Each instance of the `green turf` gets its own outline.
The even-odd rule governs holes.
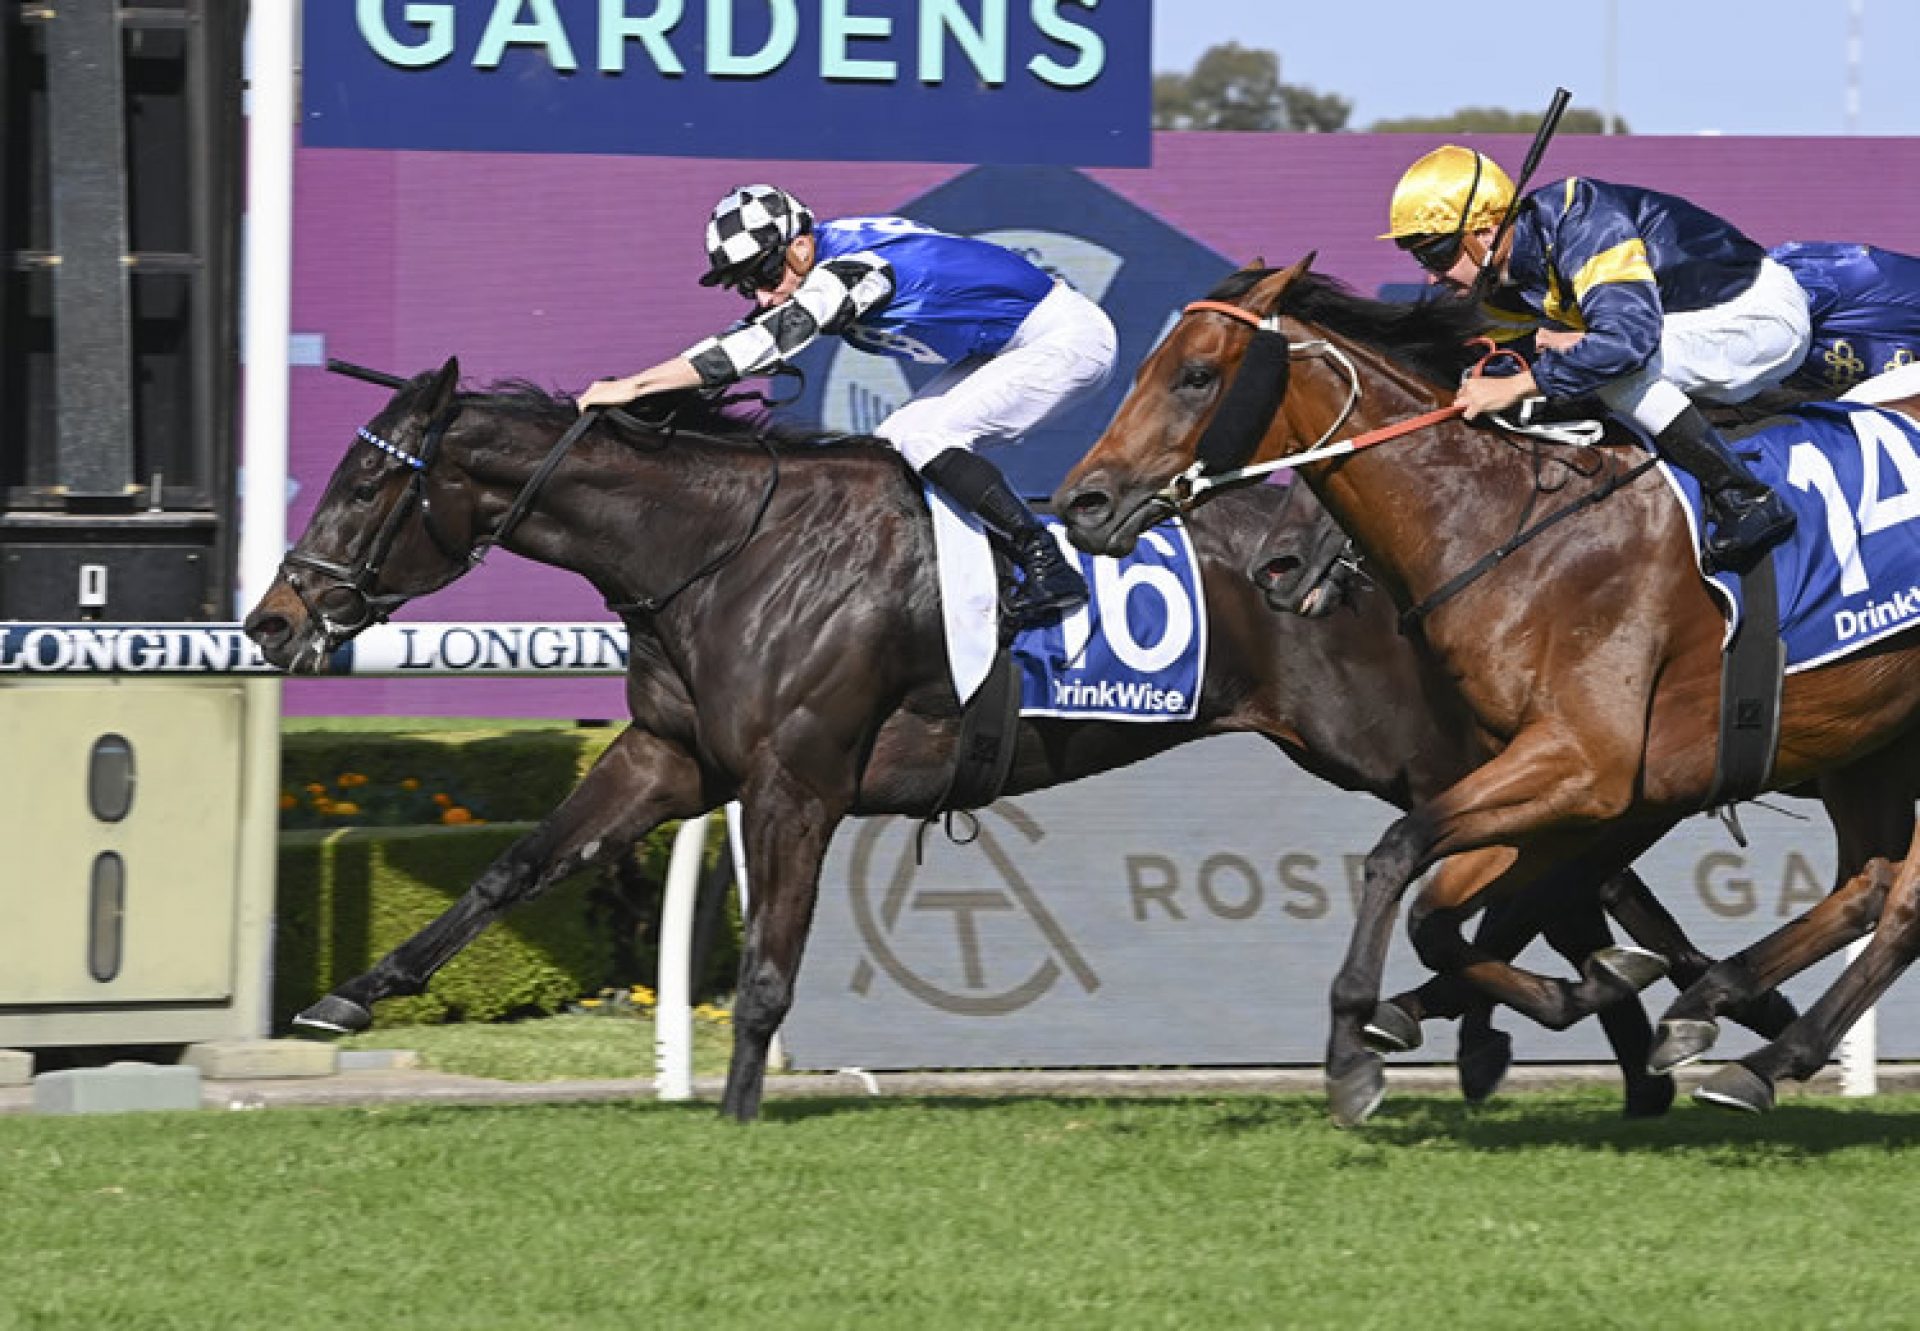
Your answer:
[[[646,1017],[565,1015],[550,1018],[498,1024],[454,1024],[384,1028],[341,1040],[341,1047],[353,1049],[406,1049],[420,1053],[424,1066],[449,1073],[516,1081],[650,1077],[655,1071],[654,1022]],[[732,1029],[712,1020],[697,1017],[694,1023],[694,1076],[724,1076],[731,1050]]]
[[[1610,1093],[1515,1097],[1473,1114],[1448,1098],[1399,1096],[1362,1132],[1333,1131],[1317,1099],[771,1102],[766,1121],[744,1131],[717,1121],[710,1106],[599,1105],[310,1111],[0,1120],[0,1327],[299,1328],[974,1327],[1719,1327],[1908,1326],[1914,1321],[1913,1217],[1920,1184],[1920,1096],[1859,1103],[1798,1100],[1759,1120],[1685,1107],[1663,1122],[1621,1123]]]

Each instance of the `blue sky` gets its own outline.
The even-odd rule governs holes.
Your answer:
[[[1615,110],[1634,133],[1679,134],[1822,135],[1847,133],[1848,37],[1853,0],[1537,0],[1479,5],[1381,0],[1158,0],[1154,7],[1154,68],[1185,71],[1210,46],[1229,40],[1278,52],[1283,80],[1346,96],[1355,104],[1349,125],[1360,129],[1378,119],[1445,112],[1467,104],[1543,110],[1557,82],[1573,91],[1575,105],[1604,109],[1607,91],[1609,11],[1615,15]],[[1920,4],[1913,0],[1860,0],[1859,111],[1855,133],[1920,136]]]

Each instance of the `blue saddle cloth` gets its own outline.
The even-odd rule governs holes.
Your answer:
[[[1090,583],[1090,604],[1056,621],[1019,632],[1011,646],[1016,667],[1021,671],[1022,716],[1150,722],[1189,721],[1196,715],[1204,671],[1207,634],[1206,605],[1197,562],[1184,523],[1164,522],[1143,534],[1133,554],[1121,560],[1086,556],[1068,546],[1057,523],[1049,522],[1056,538]]]
[[[1799,406],[1788,422],[1756,432],[1734,445],[1758,477],[1784,498],[1797,514],[1798,526],[1792,540],[1775,549],[1781,635],[1786,647],[1788,674],[1825,664],[1920,624],[1920,427],[1902,413],[1837,401]],[[1691,476],[1662,463],[1660,470],[1684,503],[1698,559],[1703,525],[1700,488]],[[1721,573],[1708,579],[1727,604],[1734,626],[1743,612],[1739,578]]]

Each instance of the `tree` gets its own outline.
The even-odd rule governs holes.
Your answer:
[[[1281,82],[1277,54],[1229,42],[1206,50],[1189,73],[1160,72],[1153,81],[1153,122],[1156,129],[1335,132],[1344,128],[1352,106],[1348,99]]]
[[[1540,113],[1536,111],[1517,111],[1486,107],[1464,107],[1445,115],[1432,117],[1412,117],[1379,121],[1370,126],[1370,133],[1506,133],[1531,134],[1538,126]],[[1576,134],[1599,134],[1605,132],[1604,116],[1600,111],[1588,108],[1569,108],[1560,122],[1559,131]],[[1625,123],[1616,116],[1613,130],[1622,135],[1630,132]]]

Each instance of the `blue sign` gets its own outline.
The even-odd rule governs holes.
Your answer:
[[[641,154],[715,158],[1037,163],[1140,167],[1150,165],[1150,5],[1128,0],[310,0],[305,4],[303,142],[316,147]]]
[[[1118,333],[1117,369],[1104,388],[1016,443],[983,449],[1022,494],[1047,497],[1105,428],[1128,391],[1132,369],[1146,359],[1186,303],[1215,286],[1236,268],[1231,261],[1079,172],[1067,168],[994,166],[968,171],[893,211],[951,234],[977,236],[1015,250],[1102,305]],[[807,375],[806,388],[789,411],[792,418],[851,433],[870,433],[942,369],[866,353],[837,338],[823,338],[794,359]]]

